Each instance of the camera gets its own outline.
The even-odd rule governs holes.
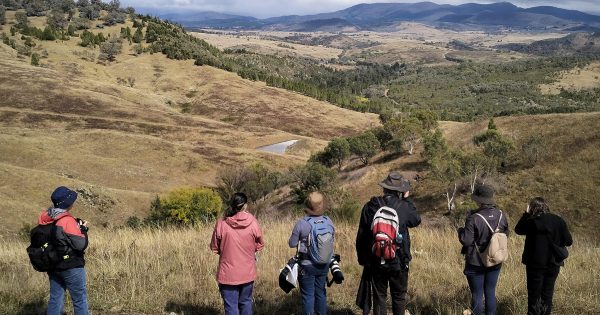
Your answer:
[[[341,256],[338,254],[336,254],[331,258],[329,268],[332,276],[332,280],[328,282],[328,287],[332,287],[331,286],[334,282],[337,284],[341,284],[344,280],[344,276],[339,264],[341,260]]]
[[[83,225],[85,221],[79,218],[76,218],[76,221],[78,224],[81,232],[84,233],[88,232],[89,228],[88,227]]]

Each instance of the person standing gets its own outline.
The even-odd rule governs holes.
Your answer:
[[[257,276],[256,259],[256,253],[264,248],[263,234],[255,217],[247,211],[247,204],[248,200],[245,194],[239,192],[234,194],[230,202],[230,206],[226,211],[224,217],[219,219],[215,225],[210,244],[210,248],[214,253],[219,255],[219,261],[217,275],[217,280],[224,305],[225,315],[248,315],[253,314],[253,294],[254,282]]]
[[[357,295],[357,305],[362,308],[364,314],[369,314],[372,296],[374,315],[387,315],[387,292],[389,284],[392,301],[392,310],[394,315],[404,315],[406,306],[406,296],[408,285],[409,264],[412,258],[410,252],[410,239],[409,228],[417,227],[421,223],[421,219],[412,200],[408,199],[410,194],[411,183],[398,172],[391,172],[384,181],[379,184],[383,189],[383,196],[373,197],[362,209],[356,240],[356,251],[359,264],[364,267],[361,282],[361,286]],[[395,235],[387,235],[389,242],[384,242],[382,247],[376,247],[380,243],[376,239],[378,224],[373,224],[376,217],[385,206],[389,212],[385,215],[397,224],[396,233],[390,233]],[[385,248],[395,249],[394,254],[388,250],[386,255],[380,255],[378,248],[385,252]]]
[[[526,211],[515,227],[515,233],[525,236],[525,244],[522,256],[522,262],[526,267],[528,299],[528,315],[551,315],[554,288],[561,266],[564,266],[564,260],[568,254],[566,247],[572,245],[573,241],[566,223],[561,217],[550,212],[548,205],[543,198],[537,197],[530,201]]]
[[[465,264],[464,273],[467,279],[471,294],[471,309],[474,315],[492,315],[496,314],[496,299],[495,292],[502,265],[501,263],[490,267],[487,267],[482,260],[480,253],[487,247],[495,231],[508,235],[509,231],[507,216],[497,207],[494,197],[494,191],[492,187],[487,185],[481,185],[476,187],[471,197],[476,203],[478,208],[469,212],[464,227],[458,228],[458,235],[462,248],[461,253],[465,258]],[[485,306],[483,301],[485,295]]]
[[[60,262],[48,273],[50,285],[50,295],[46,315],[63,315],[65,291],[69,290],[75,315],[89,315],[87,297],[85,262],[84,253],[88,245],[88,222],[74,218],[71,212],[78,195],[78,193],[66,187],[62,186],[55,189],[51,196],[52,206],[42,211],[38,218],[38,225],[55,225],[53,242],[62,257]]]
[[[289,248],[297,248],[299,264],[299,274],[298,279],[302,301],[304,315],[327,315],[327,305],[326,288],[327,276],[333,252],[335,229],[332,221],[325,214],[324,196],[318,192],[312,192],[307,197],[305,210],[306,216],[298,221],[294,227],[288,242]]]

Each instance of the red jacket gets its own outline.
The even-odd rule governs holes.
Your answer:
[[[256,280],[256,262],[255,253],[264,247],[263,235],[256,218],[246,211],[242,211],[231,217],[222,218],[217,221],[212,237],[210,245],[211,250],[219,255],[219,262],[217,274],[217,280],[220,284],[233,285],[245,284]]]
[[[74,217],[68,212],[63,213],[54,218],[50,217],[47,210],[43,210],[38,219],[38,225],[49,225],[56,221],[56,244],[60,250],[70,257],[58,264],[56,268],[58,270],[66,270],[74,268],[79,268],[85,266],[84,252],[88,245],[88,240],[87,233],[81,232],[79,225]]]

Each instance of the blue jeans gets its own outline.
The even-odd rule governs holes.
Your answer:
[[[327,315],[326,284],[329,267],[326,265],[321,266],[317,265],[300,265],[299,279],[300,292],[302,297],[303,311],[303,315],[313,315],[317,314],[322,315]]]
[[[496,315],[496,300],[495,291],[501,268],[501,266],[496,266],[487,268],[467,264],[465,267],[464,274],[466,275],[471,293],[471,309],[474,315]],[[485,294],[485,314],[484,311],[484,307],[483,300]]]
[[[225,315],[253,315],[253,297],[252,299],[254,281],[246,284],[236,285],[219,284],[219,289],[224,303]]]
[[[65,290],[69,290],[74,308],[74,315],[89,315],[88,309],[86,283],[86,274],[85,270],[82,266],[81,268],[75,268],[63,271],[59,271],[49,272],[50,290],[50,296],[46,315],[59,315],[63,313],[64,303]]]

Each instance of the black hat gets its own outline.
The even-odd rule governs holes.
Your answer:
[[[51,200],[53,204],[54,208],[64,209],[68,209],[73,205],[76,200],[78,195],[75,191],[71,190],[66,187],[62,186],[55,189],[51,196]]]
[[[380,186],[386,189],[401,192],[406,192],[410,190],[411,186],[409,181],[403,177],[400,173],[394,171],[389,173],[389,174],[385,180],[379,183]]]
[[[480,185],[475,188],[475,189],[471,197],[474,201],[480,204],[496,204],[494,197],[495,192],[494,191],[494,190],[491,186],[487,185]]]

